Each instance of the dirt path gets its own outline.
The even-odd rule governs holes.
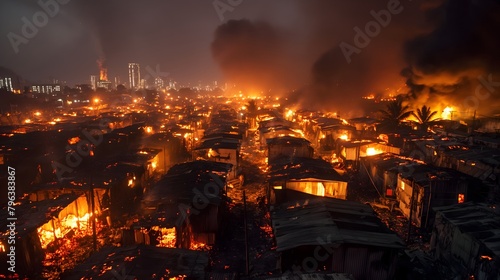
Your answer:
[[[226,226],[221,237],[213,248],[210,253],[211,259],[211,271],[221,273],[234,273],[242,277],[245,277],[246,267],[245,242],[243,193],[245,190],[246,198],[246,208],[248,245],[249,265],[249,272],[250,278],[260,275],[265,275],[275,270],[276,262],[276,257],[274,253],[271,249],[273,245],[272,240],[269,214],[262,199],[265,195],[266,179],[265,175],[260,170],[258,166],[258,162],[243,160],[242,165],[246,179],[244,186],[239,186],[229,189],[228,195],[232,200]]]

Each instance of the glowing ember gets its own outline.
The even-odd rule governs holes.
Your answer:
[[[77,136],[78,137],[75,137],[68,139],[68,143],[71,145],[77,144],[80,140],[81,139]]]
[[[174,248],[176,247],[176,232],[175,227],[171,228],[160,228],[156,226],[152,228],[152,229],[160,232],[161,234],[157,239],[158,243],[157,247],[161,247]]]
[[[77,229],[77,233],[82,233],[85,235],[82,231],[90,230],[90,226],[88,222],[91,216],[91,213],[87,213],[81,217],[77,217],[72,214],[67,215],[63,220],[56,221],[56,220],[47,223],[41,227],[37,229],[41,244],[44,249],[51,243],[57,239],[62,238],[70,231],[73,229]]]
[[[193,250],[202,250],[202,251],[206,250],[210,250],[212,248],[206,244],[201,242],[191,241],[191,244],[190,249]]]
[[[339,137],[341,140],[348,140],[348,135],[346,134],[344,134]]]

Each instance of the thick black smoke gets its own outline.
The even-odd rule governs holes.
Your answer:
[[[265,22],[254,22],[247,20],[231,20],[226,23],[218,27],[215,33],[215,38],[212,44],[212,52],[213,56],[228,79],[237,84],[239,88],[247,92],[269,92],[269,90],[276,90],[285,86],[287,82],[287,76],[282,74],[287,73],[285,54],[286,51],[284,37],[276,28]]]
[[[373,93],[383,95],[396,94],[403,85],[405,80],[399,73],[405,65],[402,46],[404,42],[414,37],[416,33],[414,23],[423,14],[416,12],[418,6],[393,0],[379,0],[360,3],[356,2],[311,0],[309,1],[293,2],[289,5],[297,5],[299,12],[297,18],[290,18],[289,22],[276,24],[270,18],[266,23],[243,20],[228,21],[217,29],[212,47],[213,57],[229,80],[250,87],[254,86],[266,89],[286,89],[290,91],[297,89],[298,98],[304,107],[344,112],[358,110],[357,102],[362,101],[361,97]],[[369,38],[369,43],[354,54],[347,57],[340,47],[342,42],[355,46],[355,26],[364,30],[367,23],[376,21],[372,14],[387,10],[388,4],[395,2],[402,12],[391,15],[385,27],[380,25],[380,31],[374,36]]]
[[[448,0],[427,11],[428,17],[434,24],[433,30],[408,42],[406,46],[406,57],[409,67],[403,71],[403,75],[407,77],[407,83],[413,95],[422,102],[435,104],[437,108],[446,104],[453,105],[461,116],[468,117],[475,111],[485,115],[493,112],[494,107],[498,107],[498,93],[500,89],[500,38],[498,31],[500,27],[500,2],[493,0],[476,1],[472,0]]]

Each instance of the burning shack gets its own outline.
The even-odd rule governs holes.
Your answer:
[[[375,155],[383,153],[387,153],[400,154],[400,149],[396,147],[389,146],[383,142],[376,142],[369,140],[358,140],[354,141],[342,141],[338,146],[337,154],[344,160],[348,162],[359,162],[361,158]]]
[[[347,179],[336,172],[331,164],[321,159],[303,158],[294,158],[290,161],[288,157],[284,156],[274,161],[271,165],[267,195],[268,201],[272,204],[280,204],[287,201],[299,199],[303,194],[324,197],[329,197],[341,199],[346,199],[347,193]]]
[[[429,228],[432,224],[434,216],[433,207],[446,206],[469,201],[468,194],[469,178],[464,174],[451,169],[444,169],[421,164],[407,169],[406,171],[398,174],[398,178],[396,194],[400,209],[405,217],[411,220],[411,222],[422,228]]]
[[[317,137],[319,143],[320,149],[325,150],[335,150],[339,139],[345,141],[353,138],[356,128],[342,123],[342,120],[334,119],[328,119],[331,121],[324,122],[319,124],[319,127]]]
[[[363,167],[362,170],[362,174],[366,174],[382,196],[389,199],[396,199],[396,190],[399,173],[412,168],[412,165],[418,164],[408,159],[389,153],[384,153],[382,154],[367,157],[366,156],[362,162]]]
[[[239,174],[238,170],[240,161],[240,150],[241,144],[239,139],[235,138],[219,137],[214,138],[206,139],[194,150],[195,158],[202,158],[209,161],[220,162],[231,164],[233,166],[232,170],[228,173],[228,180],[235,179]]]
[[[69,194],[64,194],[54,198],[36,202],[31,202],[28,200],[24,200],[15,205],[16,217],[16,271],[24,273],[28,275],[41,270],[42,262],[45,257],[45,249],[53,242],[65,237],[69,234],[74,235],[92,235],[92,227],[90,221],[93,214],[89,205],[88,199],[85,195]],[[8,233],[4,232],[0,237],[0,260],[6,264],[7,256],[6,248],[8,248]],[[7,210],[3,209],[1,216],[3,221],[8,221]],[[94,214],[99,214],[100,210],[96,208]]]
[[[163,248],[141,245],[132,245],[134,246],[114,247],[109,247],[105,248],[93,255],[85,262],[74,268],[71,272],[65,273],[62,278],[65,279],[102,279],[106,280],[117,279],[205,279],[205,274],[208,264],[208,258],[207,253],[182,249]]]
[[[268,163],[271,164],[275,160],[283,156],[289,156],[290,158],[299,157],[303,157],[312,158],[314,154],[314,150],[311,146],[309,141],[303,138],[300,138],[288,136],[282,136],[284,137],[279,137],[267,139],[267,149]]]
[[[225,188],[227,175],[232,166],[229,164],[199,160],[173,166],[169,171],[146,195],[144,202],[145,211],[154,217],[151,222],[134,227],[137,236],[137,230],[149,233],[149,231],[162,231],[161,236],[166,235],[165,239],[172,239],[166,247],[195,248],[213,244],[222,222],[226,206]],[[164,240],[163,236],[158,238]],[[175,237],[172,236],[175,231]]]
[[[497,210],[484,204],[475,204],[470,202],[462,204],[434,208],[436,216],[431,241],[431,250],[434,252],[435,258],[445,263],[449,264],[456,277],[453,278],[486,280],[493,279],[500,279],[500,215]]]
[[[276,250],[280,255],[278,266],[282,272],[291,271],[298,267],[309,272],[318,271],[344,273],[352,274],[355,279],[393,279],[395,272],[398,253],[405,245],[398,236],[392,232],[379,220],[371,207],[361,203],[330,198],[316,198],[310,200],[293,202],[282,204],[271,213],[273,230],[276,241]]]

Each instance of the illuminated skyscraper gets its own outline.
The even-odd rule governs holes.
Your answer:
[[[4,78],[0,78],[0,88],[3,88],[7,90],[8,91],[13,92],[14,90],[12,84],[12,79],[10,77],[6,77]]]
[[[140,67],[138,63],[129,63],[129,87],[132,89],[138,89],[140,86]]]
[[[155,86],[157,90],[160,90],[164,88],[164,83],[163,79],[159,78],[161,77],[156,77],[155,80]]]
[[[91,75],[90,78],[90,83],[93,91],[94,89],[94,92],[97,88],[97,76],[95,75]]]

